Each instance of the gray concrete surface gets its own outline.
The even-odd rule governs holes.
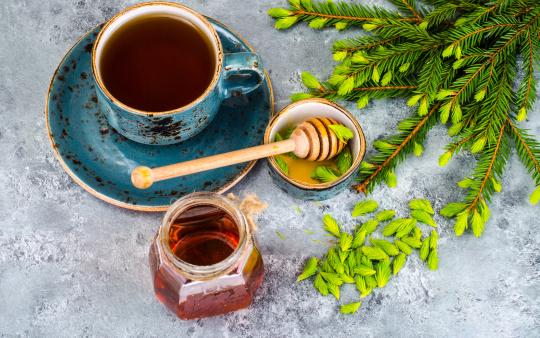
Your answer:
[[[255,193],[271,205],[259,222],[258,238],[266,264],[266,279],[255,302],[249,309],[215,318],[184,322],[171,315],[154,299],[147,264],[147,248],[162,215],[127,211],[109,205],[87,194],[65,174],[53,155],[45,132],[43,112],[48,82],[58,62],[79,36],[133,1],[91,0],[70,1],[4,0],[0,2],[0,252],[0,336],[68,337],[85,336],[295,337],[299,336],[368,337],[400,336],[409,337],[531,337],[540,335],[540,256],[539,207],[533,208],[526,202],[532,189],[532,181],[513,153],[504,180],[504,190],[493,199],[493,216],[482,238],[453,236],[450,223],[440,219],[440,270],[431,273],[416,258],[409,261],[403,271],[382,290],[375,290],[355,316],[341,316],[335,299],[321,297],[306,283],[293,283],[305,256],[324,253],[324,245],[311,243],[313,239],[325,239],[319,224],[323,210],[329,210],[349,227],[353,225],[348,215],[352,205],[362,197],[349,191],[321,204],[293,200],[273,186],[266,171],[266,164],[259,163],[253,172],[232,191],[238,194]],[[288,103],[288,94],[300,90],[299,71],[306,70],[325,77],[331,70],[330,45],[339,35],[334,31],[315,32],[303,26],[287,32],[277,32],[264,12],[270,7],[285,4],[285,0],[259,1],[234,1],[189,0],[184,3],[233,27],[252,43],[264,60],[273,80],[278,109]],[[429,197],[437,208],[463,195],[454,184],[474,166],[470,156],[460,155],[444,169],[438,169],[437,160],[448,137],[442,127],[431,131],[425,157],[408,159],[398,171],[398,189],[377,188],[373,196],[385,207],[406,211],[406,201],[413,197]],[[350,107],[364,127],[369,142],[389,132],[406,112],[404,101],[375,101],[362,111]],[[525,125],[540,136],[540,106],[538,102]],[[356,292],[348,287],[343,294],[343,301],[355,300]],[[275,234],[276,229],[286,235],[284,241]],[[317,234],[307,235],[305,229],[313,229]]]

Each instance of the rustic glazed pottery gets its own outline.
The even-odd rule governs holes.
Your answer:
[[[163,211],[179,197],[195,191],[223,192],[236,184],[253,166],[255,162],[241,164],[157,183],[151,189],[141,190],[134,188],[130,181],[130,172],[141,163],[160,166],[262,144],[264,130],[273,112],[273,96],[270,82],[267,75],[259,87],[250,93],[235,95],[222,103],[213,122],[198,135],[180,143],[166,146],[152,146],[131,141],[112,129],[97,104],[98,100],[91,68],[91,54],[94,42],[101,28],[97,27],[82,37],[64,57],[51,80],[46,108],[46,124],[55,154],[66,171],[79,185],[98,198],[121,207],[146,211]],[[212,19],[208,18],[219,36],[224,53],[252,52],[251,47],[226,27]]]
[[[322,99],[307,99],[292,104],[286,107],[272,119],[266,130],[264,137],[264,142],[269,143],[273,141],[277,131],[281,130],[289,126],[298,124],[313,117],[319,116],[332,118],[338,121],[353,131],[354,137],[349,143],[353,159],[353,163],[350,169],[338,179],[332,182],[311,185],[287,177],[279,168],[273,157],[268,158],[269,168],[269,172],[275,183],[285,192],[296,198],[306,200],[323,200],[328,199],[336,195],[351,185],[355,178],[360,164],[364,156],[366,147],[365,138],[361,127],[351,113],[342,107],[332,102]]]
[[[187,140],[196,135],[209,125],[216,116],[223,101],[232,96],[246,94],[258,88],[263,82],[265,76],[258,56],[250,51],[242,51],[238,53],[225,52],[222,43],[213,25],[200,14],[180,4],[165,2],[152,2],[135,5],[124,10],[116,15],[106,23],[98,35],[92,51],[92,70],[96,83],[98,104],[103,114],[113,128],[119,133],[129,139],[140,143],[158,145],[172,144]],[[154,14],[179,17],[190,22],[199,28],[201,32],[205,34],[212,45],[216,60],[216,67],[211,83],[204,93],[191,103],[173,110],[160,112],[147,112],[127,106],[118,100],[108,91],[103,82],[99,70],[99,65],[104,45],[112,33],[127,23],[141,16]]]

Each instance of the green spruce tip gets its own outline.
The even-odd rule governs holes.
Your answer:
[[[431,250],[430,252],[427,260],[427,264],[430,270],[437,270],[438,268],[438,261],[437,250]]]
[[[319,273],[314,280],[313,284],[315,289],[318,290],[319,293],[324,296],[327,296],[329,293],[328,287],[326,283],[322,277],[320,273]]]
[[[321,88],[321,85],[315,76],[308,72],[303,72],[302,71],[301,76],[302,81],[307,88],[312,89],[317,89]]]
[[[345,252],[349,250],[350,249],[353,242],[353,236],[345,232],[342,232],[339,241],[339,245],[342,252]]]
[[[362,248],[362,252],[368,259],[373,260],[377,260],[381,261],[385,260],[389,260],[389,256],[388,255],[385,251],[378,247],[365,246],[363,247]]]
[[[423,210],[412,210],[411,213],[411,217],[412,217],[418,221],[431,226],[433,227],[437,227],[437,225],[432,216],[428,213]]]
[[[326,213],[323,217],[323,222],[325,230],[336,237],[340,238],[340,227],[336,220],[330,215]]]
[[[311,257],[311,258],[307,260],[306,264],[302,273],[298,276],[297,281],[298,282],[299,282],[308,278],[312,276],[317,272],[318,268],[318,264],[319,260],[315,257]]]
[[[333,125],[328,125],[328,127],[335,135],[341,142],[346,143],[351,139],[354,137],[354,133],[348,128],[340,124],[335,124]]]
[[[340,174],[335,171],[334,169],[324,166],[317,166],[313,171],[311,174],[311,178],[318,181],[323,183],[332,182],[338,179],[340,175]]]
[[[365,234],[370,234],[374,232],[377,228],[379,224],[379,221],[375,219],[370,219],[365,222],[360,226],[360,230],[363,230],[367,233]]]
[[[376,271],[375,278],[377,282],[377,286],[380,288],[385,287],[388,282],[390,278],[391,274],[390,261],[388,260],[382,260],[384,261],[379,261],[376,266]]]
[[[396,212],[393,210],[383,210],[378,213],[377,212],[376,219],[379,221],[387,221],[392,220],[395,216]]]
[[[355,284],[358,291],[360,292],[361,296],[362,297],[366,297],[371,293],[373,289],[367,285],[366,279],[360,276],[359,276],[355,278]]]
[[[419,254],[422,261],[426,261],[428,257],[430,250],[430,242],[429,238],[423,240],[421,245]]]
[[[338,170],[340,173],[340,175],[343,175],[351,168],[353,160],[351,152],[349,147],[347,146],[339,153],[336,159],[336,163]]]
[[[284,174],[289,175],[289,168],[287,163],[283,158],[282,156],[278,155],[279,156],[274,156],[274,160],[275,160],[277,164],[280,169]]]
[[[376,201],[367,199],[369,200],[364,200],[357,203],[354,207],[352,213],[351,212],[352,217],[356,217],[368,214],[374,212],[378,209],[378,204]]]
[[[387,237],[395,235],[400,238],[412,231],[416,224],[416,220],[411,218],[401,218],[390,221],[384,228],[382,234]]]
[[[320,272],[321,275],[326,282],[332,284],[336,286],[340,286],[343,284],[343,280],[339,277],[339,275],[334,273]]]
[[[425,199],[411,199],[413,200],[409,201],[409,206],[411,210],[420,210],[432,215],[435,213],[433,209],[429,200]]]
[[[344,314],[352,314],[356,312],[358,310],[362,303],[360,302],[353,302],[355,303],[350,303],[341,305],[340,310],[341,313]]]
[[[401,252],[407,255],[409,255],[412,253],[412,249],[409,245],[398,239],[395,239],[394,242]]]
[[[327,283],[327,287],[330,294],[332,294],[338,301],[340,298],[340,290],[339,286],[336,285],[331,283]]]
[[[396,256],[399,254],[399,250],[397,246],[394,244],[386,240],[382,239],[370,238],[370,242],[376,247],[380,248],[381,249],[389,256]]]
[[[539,185],[531,195],[530,198],[530,203],[533,205],[535,205],[539,203],[540,201],[540,187]]]
[[[419,239],[412,236],[406,236],[400,239],[402,241],[408,245],[413,248],[418,249],[421,247],[422,243]]]
[[[341,273],[340,277],[344,283],[351,284],[355,284],[355,282],[354,278],[350,276],[346,273],[342,274]]]
[[[290,8],[269,11],[281,30],[300,22],[307,22],[311,28],[335,27],[338,31],[355,25],[371,32],[370,36],[355,37],[336,41],[333,48],[334,57],[338,64],[327,82],[306,78],[308,91],[302,97],[321,97],[333,100],[343,99],[356,102],[363,108],[372,98],[405,97],[416,112],[398,124],[398,133],[385,138],[376,144],[377,152],[362,164],[356,191],[368,193],[379,183],[396,184],[395,168],[409,154],[421,155],[426,134],[438,121],[449,126],[449,133],[456,140],[448,145],[439,161],[443,167],[459,152],[468,151],[477,154],[478,161],[465,186],[459,185],[468,192],[463,200],[464,208],[450,217],[455,219],[455,232],[459,236],[469,229],[478,237],[482,234],[490,215],[489,205],[494,193],[501,190],[501,180],[511,148],[515,148],[521,160],[533,178],[535,186],[530,197],[531,205],[540,203],[540,145],[526,130],[518,126],[532,108],[537,95],[534,74],[538,69],[540,50],[540,8],[535,0],[476,2],[425,0],[431,7],[423,7],[421,1],[389,0],[399,8],[395,11],[353,2],[330,2],[306,0],[290,0]],[[517,54],[522,59],[523,78],[516,87]]]
[[[363,246],[365,242],[365,240],[367,233],[365,229],[360,229],[360,228],[355,231],[354,237],[352,242],[351,247],[355,249]]]
[[[354,273],[359,275],[363,277],[374,275],[375,275],[376,271],[373,269],[369,267],[359,264],[353,270]]]
[[[392,264],[392,271],[393,275],[397,275],[399,272],[404,266],[407,258],[405,254],[401,253],[393,259]]]

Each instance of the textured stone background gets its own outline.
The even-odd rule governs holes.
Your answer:
[[[308,283],[295,284],[294,279],[306,255],[322,254],[326,247],[312,243],[312,239],[326,239],[320,229],[320,218],[323,211],[329,210],[348,226],[354,226],[348,215],[352,205],[362,197],[349,191],[321,204],[294,200],[277,189],[270,180],[264,163],[259,163],[253,172],[232,191],[238,194],[254,192],[271,205],[259,222],[258,237],[266,264],[266,280],[255,302],[249,309],[216,318],[183,322],[170,315],[153,297],[147,262],[147,248],[162,215],[127,211],[109,205],[87,194],[65,174],[53,155],[45,132],[43,111],[49,79],[62,56],[82,34],[133,1],[91,0],[69,1],[0,1],[0,188],[0,336],[227,336],[280,337],[303,336],[382,336],[435,337],[450,336],[540,336],[540,235],[538,229],[540,209],[531,207],[527,202],[533,183],[513,154],[504,181],[504,191],[495,197],[492,206],[493,216],[482,238],[476,240],[470,234],[458,239],[452,235],[450,223],[440,219],[440,269],[430,273],[417,258],[410,259],[403,271],[382,290],[376,290],[355,316],[341,316],[335,299],[320,297]],[[264,60],[273,80],[278,110],[288,103],[288,94],[300,90],[299,72],[306,69],[320,76],[327,76],[332,68],[330,49],[332,41],[341,36],[331,30],[315,32],[302,25],[286,32],[276,32],[265,12],[268,8],[283,5],[286,1],[188,0],[186,4],[233,27],[252,43]],[[426,196],[438,207],[463,196],[454,183],[472,170],[471,156],[459,155],[444,169],[438,168],[437,158],[448,138],[443,128],[437,128],[430,133],[425,157],[408,159],[398,172],[398,189],[377,188],[373,196],[386,207],[405,212],[409,198]],[[362,111],[350,107],[364,127],[369,143],[393,129],[397,120],[407,114],[404,101],[375,101]],[[536,104],[527,125],[536,136],[540,135],[540,104]],[[357,294],[351,287],[344,290],[343,301],[352,301]],[[316,235],[305,235],[304,229],[316,230]],[[283,241],[275,234],[277,229],[287,237]]]

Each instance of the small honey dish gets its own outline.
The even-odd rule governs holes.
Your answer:
[[[352,164],[348,170],[340,175],[338,178],[330,182],[309,184],[287,176],[281,169],[274,156],[267,159],[269,164],[269,173],[276,184],[285,192],[296,198],[304,200],[323,200],[328,199],[336,195],[351,185],[356,176],[359,166],[365,154],[366,144],[364,133],[360,125],[353,115],[344,108],[330,101],[323,99],[314,98],[296,102],[287,106],[271,120],[266,130],[264,137],[264,143],[270,143],[274,141],[278,132],[292,126],[315,117],[321,117],[335,120],[351,130],[354,136],[348,143],[351,151],[352,159]]]

